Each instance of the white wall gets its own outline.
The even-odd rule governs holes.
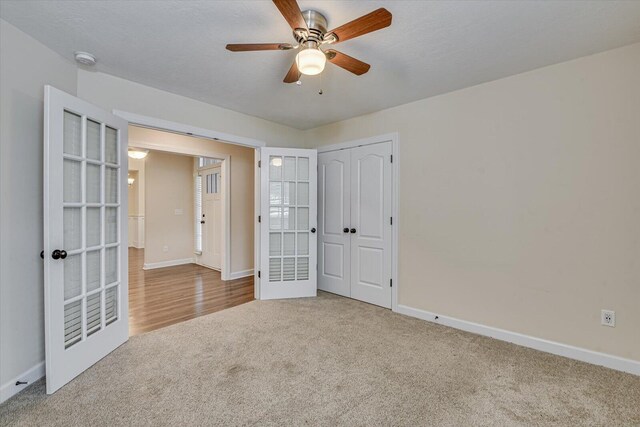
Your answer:
[[[400,142],[399,245],[399,303],[435,313],[640,361],[640,44],[634,45],[571,61],[307,131],[306,144],[312,147],[398,131]],[[599,325],[601,308],[616,310],[617,322],[615,329]]]
[[[264,141],[270,146],[294,147],[303,145],[304,132],[299,130],[240,113],[146,86],[102,73],[78,70],[78,84],[77,91],[79,97],[110,111],[114,109],[171,121],[239,136],[252,138]]]
[[[0,20],[0,194],[0,388],[3,396],[14,391],[15,378],[44,361],[43,293],[43,265],[39,255],[43,244],[42,169],[43,125],[43,86],[49,84],[73,94],[76,88],[76,67],[5,21]]]
[[[145,267],[153,267],[154,264],[194,259],[194,200],[193,177],[193,157],[167,153],[159,151],[150,151],[145,160],[145,205],[146,209],[145,220],[145,242],[144,261]]]
[[[177,146],[191,152],[206,150],[225,156],[230,155],[230,193],[231,206],[230,231],[231,259],[230,274],[241,273],[253,268],[254,244],[254,149],[233,145],[211,140],[186,136],[137,127],[129,126],[129,141],[132,146],[150,144],[156,147],[165,147],[170,151]],[[146,176],[149,183],[150,181],[147,164]],[[150,203],[151,196],[147,195],[147,203]],[[150,214],[149,209],[147,209],[147,218]]]

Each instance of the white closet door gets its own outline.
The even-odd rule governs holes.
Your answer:
[[[261,227],[260,278],[259,295],[260,299],[290,298],[317,296],[317,276],[316,272],[317,260],[317,154],[315,150],[277,148],[261,148]]]
[[[392,193],[392,166],[391,162],[392,142],[388,142],[353,148],[351,152],[351,224],[350,228],[351,240],[351,297],[360,300],[391,309],[391,257],[392,235],[391,217],[392,205],[391,201]]]
[[[127,210],[127,122],[77,98],[46,85],[45,90],[44,180],[44,287],[46,382],[47,393],[54,392],[128,339]]]
[[[319,240],[318,265],[318,288],[322,290],[345,296],[351,296],[350,283],[351,258],[350,247],[351,234],[349,233],[350,225],[350,184],[350,149],[318,154],[318,198],[319,202],[318,223]]]

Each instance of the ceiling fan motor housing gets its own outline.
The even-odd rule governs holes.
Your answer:
[[[323,40],[324,36],[327,31],[327,21],[324,15],[314,10],[304,10],[302,15],[307,25],[309,31],[308,32],[303,29],[296,29],[293,33],[294,37],[298,43],[303,44],[307,42],[315,42],[318,46]]]

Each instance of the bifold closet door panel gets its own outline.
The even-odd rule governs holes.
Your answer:
[[[319,232],[318,265],[318,289],[350,297],[350,242],[351,236],[349,232],[350,226],[350,150],[342,150],[318,154],[318,194],[319,200],[318,223]]]
[[[391,307],[391,256],[392,234],[391,218],[392,204],[392,165],[391,161],[392,143],[387,142],[352,148],[350,153],[351,161],[351,219],[350,223],[351,247],[351,297],[362,301],[389,308]]]

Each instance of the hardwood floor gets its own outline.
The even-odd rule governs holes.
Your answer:
[[[143,271],[144,249],[129,248],[129,323],[130,335],[139,334],[245,303],[254,300],[254,285],[252,276],[229,281],[222,281],[219,272],[193,264]]]

